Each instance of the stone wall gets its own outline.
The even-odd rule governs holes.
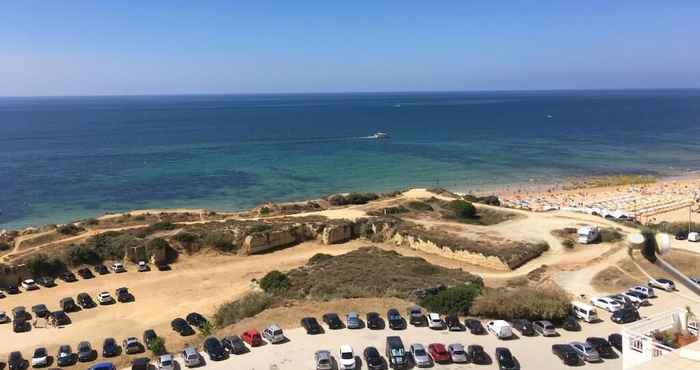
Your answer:
[[[305,224],[294,224],[280,229],[253,233],[246,236],[240,249],[238,254],[248,255],[262,252],[273,249],[300,243],[311,238],[311,231]]]

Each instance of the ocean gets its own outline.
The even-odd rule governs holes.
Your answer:
[[[243,209],[268,201],[298,200],[345,191],[383,191],[414,186],[438,186],[470,192],[501,184],[556,181],[566,177],[628,173],[669,175],[700,169],[700,90],[610,91],[475,92],[153,96],[0,98],[0,229],[71,221],[108,212],[144,208],[200,207],[221,210]],[[391,134],[388,140],[366,138],[379,131]]]

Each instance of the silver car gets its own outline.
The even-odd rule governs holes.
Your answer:
[[[422,344],[415,343],[410,345],[410,352],[412,356],[414,363],[417,367],[430,367],[432,364],[432,360]]]
[[[181,355],[186,367],[196,367],[201,365],[201,356],[197,350],[194,346],[188,345],[182,351]]]
[[[346,325],[348,329],[358,329],[362,328],[362,322],[357,312],[351,312],[347,314],[346,319]]]
[[[317,370],[333,370],[333,364],[332,357],[330,351],[324,350],[320,350],[315,353],[314,360]]]
[[[600,362],[600,356],[598,352],[589,344],[584,342],[571,342],[570,345],[584,361],[589,362]]]
[[[447,349],[451,359],[452,363],[464,363],[468,362],[468,357],[462,345],[458,343],[455,343],[448,345]]]
[[[533,324],[533,328],[539,333],[543,336],[547,337],[548,336],[557,336],[558,334],[554,326],[551,322],[544,320],[542,321],[535,321]]]

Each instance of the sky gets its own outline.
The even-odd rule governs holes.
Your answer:
[[[151,0],[147,1],[19,0],[0,3],[0,96],[172,94],[466,90],[520,90],[631,88],[700,88],[700,1],[598,0],[577,1],[519,0],[396,1],[390,0],[319,1]]]

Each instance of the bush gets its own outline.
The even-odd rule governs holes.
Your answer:
[[[330,259],[334,257],[333,256],[328,254],[322,253],[317,253],[308,260],[309,265],[310,264],[314,264],[322,262]]]
[[[410,201],[405,204],[406,207],[412,210],[419,211],[433,211],[434,209],[430,204],[420,201]]]
[[[98,252],[91,248],[84,246],[77,246],[73,245],[66,250],[64,254],[64,259],[68,265],[73,266],[73,267],[88,264],[96,264],[100,263],[105,259],[100,256]]]
[[[26,264],[33,277],[46,276],[56,276],[67,269],[64,262],[57,258],[51,258],[42,253],[41,253],[30,256],[26,263]]]
[[[576,243],[572,240],[570,239],[566,239],[562,241],[562,245],[567,248],[569,249],[573,249],[574,248]]]
[[[94,218],[89,218],[84,220],[80,223],[82,224],[90,226],[94,226],[99,224],[99,220],[98,220]]]
[[[10,249],[11,247],[9,243],[5,242],[0,242],[0,251],[6,251]]]
[[[265,292],[272,293],[274,292],[277,293],[287,290],[289,287],[289,280],[285,273],[275,270],[273,270],[266,274],[260,281],[260,286]]]
[[[148,346],[148,348],[154,355],[159,356],[164,354],[168,352],[165,346],[165,339],[159,336],[158,335]]]
[[[214,324],[210,321],[206,321],[200,328],[199,326],[199,333],[200,337],[205,338],[210,336],[215,333],[214,332],[216,328]]]
[[[84,247],[93,251],[98,255],[100,260],[120,260],[124,258],[125,248],[136,247],[142,245],[142,242],[133,236],[125,233],[112,231],[94,236],[86,240]]]
[[[230,252],[236,248],[233,244],[233,236],[227,233],[219,231],[212,231],[205,234],[204,239],[204,244],[211,247],[223,252]]]
[[[472,203],[462,200],[456,200],[448,202],[448,208],[454,212],[455,217],[460,218],[474,218],[476,215],[476,209]]]
[[[446,314],[453,314],[466,315],[470,312],[470,308],[474,299],[481,293],[481,286],[474,284],[467,284],[469,285],[458,286],[445,289],[440,291],[436,294],[427,296],[420,301],[420,305],[431,311]]]
[[[58,228],[57,227],[57,232],[63,235],[75,235],[83,231],[84,229],[80,227],[73,224],[65,224],[67,225],[63,225]]]
[[[378,195],[374,193],[352,193],[345,195],[339,194],[333,195],[328,198],[329,203],[334,206],[347,205],[365,204],[371,201],[379,199]]]
[[[213,317],[216,327],[222,328],[235,323],[243,319],[254,316],[271,306],[272,302],[272,298],[268,294],[262,293],[249,293],[241,298],[224,304],[218,307],[216,312]]]
[[[179,242],[184,245],[191,244],[192,244],[198,241],[199,237],[198,235],[190,232],[184,231],[180,231],[175,236],[174,234],[173,239]]]
[[[616,242],[620,241],[624,239],[624,235],[622,233],[615,229],[609,228],[605,228],[600,230],[600,238],[601,242],[610,243]]]
[[[478,297],[474,301],[471,307],[470,314],[494,319],[511,320],[521,318],[532,320],[540,320],[561,321],[569,315],[570,297],[564,290],[552,288],[529,288],[523,287],[514,290],[502,289],[494,289],[486,290]]]

